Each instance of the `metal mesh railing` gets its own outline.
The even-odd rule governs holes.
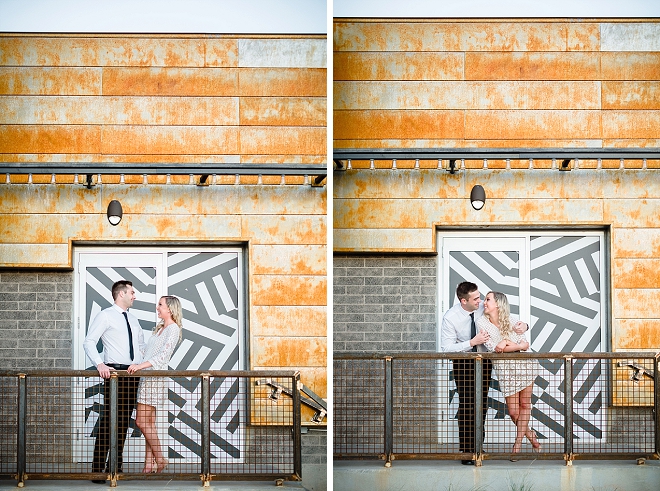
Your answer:
[[[205,482],[213,480],[301,480],[300,402],[298,372],[252,371],[145,371],[137,377],[128,376],[125,371],[115,371],[109,380],[103,381],[95,371],[69,371],[0,374],[0,476],[22,482],[26,479],[109,479],[112,483],[124,479],[200,479]],[[155,393],[162,394],[155,413],[154,426],[167,466],[159,473],[153,458],[148,458],[138,408],[134,409],[131,397],[122,395],[141,379],[157,383]],[[122,413],[129,415],[128,428],[122,428]],[[275,386],[286,393],[280,397],[273,397]]]
[[[509,413],[529,414],[529,431],[515,455],[516,459],[594,459],[659,458],[660,440],[659,419],[656,411],[660,397],[658,387],[658,357],[651,353],[530,353],[499,354],[487,353],[451,353],[347,354],[334,355],[334,457],[340,459],[360,458],[403,459],[475,459],[479,463],[486,459],[511,459],[517,429]],[[502,394],[499,377],[507,376],[506,364],[524,364],[532,370],[531,407],[515,407],[516,399],[509,400],[512,410]],[[459,400],[454,367],[466,365],[472,370],[471,392],[463,397],[472,404],[468,429],[483,438],[473,438],[473,449],[461,449],[459,434]],[[492,376],[487,386],[483,385],[491,372],[486,368],[493,363]],[[473,404],[482,399],[483,404]]]

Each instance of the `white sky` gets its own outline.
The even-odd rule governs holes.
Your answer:
[[[327,30],[327,0],[0,0],[0,31],[9,32],[123,32],[146,33],[226,33],[230,34],[253,33],[325,34]]]
[[[244,33],[328,33],[328,12],[337,17],[591,17],[660,17],[660,0],[0,0],[0,32],[58,32],[221,33],[235,34]]]
[[[590,17],[660,17],[660,0],[333,0],[333,16],[338,17],[508,17],[570,17],[575,18]]]

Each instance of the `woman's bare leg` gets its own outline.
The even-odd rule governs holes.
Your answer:
[[[516,423],[517,429],[517,435],[516,440],[520,439],[521,443],[529,431],[529,423],[531,415],[531,398],[533,387],[530,383],[530,385],[517,394],[515,395],[519,397],[519,412],[518,419]]]
[[[161,470],[166,466],[166,460],[163,456],[155,423],[156,417],[156,412],[155,407],[139,403],[137,405],[137,414],[136,423],[144,435],[146,444],[145,453],[145,469],[151,469],[150,463],[155,459],[157,464],[157,468]],[[149,460],[146,459],[149,452]]]

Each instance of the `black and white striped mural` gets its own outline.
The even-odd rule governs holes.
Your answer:
[[[476,282],[483,297],[490,289],[507,294],[513,314],[519,315],[522,301],[529,301],[531,351],[597,352],[601,350],[601,269],[602,235],[590,235],[522,236],[527,243],[518,250],[482,251],[451,248],[456,242],[447,242],[449,249],[442,254],[449,265],[440,269],[448,273],[448,279],[444,283],[444,306],[452,306],[456,301],[455,286],[462,281]],[[573,414],[575,434],[586,440],[603,438],[602,425],[604,421],[602,402],[606,388],[604,380],[600,380],[601,364],[576,364],[573,368],[576,409]],[[543,360],[541,373],[534,384],[532,425],[545,438],[551,440],[563,437],[563,365],[553,360]],[[490,392],[488,417],[496,419],[505,418],[505,402],[494,379]],[[453,390],[449,395],[450,414],[454,414],[459,405]],[[522,281],[521,271],[529,272],[529,277]],[[521,261],[528,261],[523,269]]]
[[[531,349],[538,352],[602,352],[601,309],[601,241],[599,236],[532,236],[530,242],[530,273]],[[600,379],[602,363],[591,364],[577,363],[573,366],[574,402],[573,417],[576,435],[585,440],[603,438],[603,405],[605,381]],[[532,401],[533,405],[532,417],[540,423],[534,427],[550,438],[554,434],[562,434],[564,430],[560,413],[563,409],[563,370],[561,361],[547,360],[541,362],[544,369],[537,380]]]
[[[240,254],[236,252],[151,252],[147,255],[130,257],[125,254],[114,254],[114,266],[96,266],[94,263],[107,264],[113,260],[113,254],[86,254],[81,263],[79,292],[84,313],[84,331],[97,313],[112,304],[111,285],[119,279],[131,280],[136,291],[136,299],[130,311],[139,319],[147,342],[157,318],[155,311],[157,298],[166,294],[175,295],[181,300],[184,320],[183,339],[170,360],[169,368],[179,370],[233,370],[241,368],[241,318],[243,310],[240,298]],[[201,415],[197,408],[202,388],[195,380],[173,378],[174,384],[170,385],[167,407],[159,408],[162,420],[168,422],[167,434],[160,434],[169,456],[191,462],[198,461],[201,454],[200,442]],[[238,402],[238,389],[234,381],[214,380],[211,389],[212,419],[211,456],[220,461],[241,462],[243,409]],[[101,384],[91,384],[84,389],[85,407],[84,427],[87,440],[79,450],[79,458],[91,457],[91,451],[85,446],[93,446],[99,412],[102,402]],[[141,460],[141,446],[128,444],[129,460]],[[138,439],[141,435],[132,421],[128,437]],[[83,353],[84,365],[77,368],[95,369]],[[76,348],[83,349],[81,339]],[[154,265],[144,266],[139,263],[150,263]],[[99,341],[99,351],[103,348]]]

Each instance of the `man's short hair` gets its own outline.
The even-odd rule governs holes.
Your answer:
[[[478,286],[474,283],[465,281],[458,284],[456,290],[456,294],[459,300],[464,299],[469,299],[469,294],[473,292],[478,290]]]
[[[113,300],[116,300],[119,295],[121,291],[127,292],[127,287],[132,287],[132,282],[127,280],[120,280],[116,282],[115,282],[112,287],[112,294]]]

